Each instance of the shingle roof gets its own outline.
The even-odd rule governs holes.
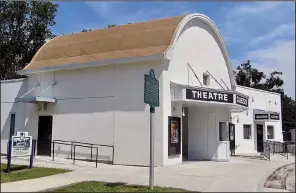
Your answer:
[[[172,42],[176,28],[180,22],[185,16],[177,16],[163,19],[131,24],[104,29],[96,30],[88,32],[83,32],[75,34],[57,37],[44,44],[35,55],[30,64],[25,67],[24,70],[55,66],[67,64],[81,63],[95,61],[116,59],[155,55],[160,54],[164,54]]]

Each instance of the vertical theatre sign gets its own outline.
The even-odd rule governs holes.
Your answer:
[[[145,80],[144,87],[144,101],[145,103],[150,105],[150,160],[149,179],[149,186],[151,190],[153,190],[154,182],[154,121],[155,107],[159,107],[159,81],[155,78],[155,74],[153,69],[149,70],[149,74],[145,74],[144,77],[144,82]]]

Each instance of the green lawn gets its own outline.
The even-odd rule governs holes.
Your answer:
[[[148,186],[130,185],[123,183],[110,183],[95,181],[84,181],[86,182],[75,183],[70,185],[47,191],[45,192],[190,192],[190,191],[182,189],[166,187],[154,187],[153,191],[150,191]]]
[[[51,168],[34,167],[31,169],[29,169],[29,166],[19,165],[11,165],[11,172],[9,173],[7,173],[7,164],[5,164],[1,163],[1,183],[5,183],[10,182],[24,180],[37,178],[47,176],[63,173],[69,172],[70,170],[61,169]]]

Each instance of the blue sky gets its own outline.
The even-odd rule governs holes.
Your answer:
[[[277,2],[273,1],[267,2],[185,2],[178,1],[166,2],[139,2],[123,1],[109,2],[105,1],[97,2],[93,1],[89,2],[59,2],[60,6],[56,18],[56,25],[51,28],[53,32],[60,35],[79,32],[83,29],[98,29],[103,28],[109,24],[114,24],[121,25],[129,23],[138,22],[166,17],[189,14],[190,13],[201,13],[206,15],[214,21],[222,33],[227,45],[232,61],[234,68],[243,61],[250,60],[253,66],[266,73],[276,70],[283,72],[283,77],[285,84],[284,88],[287,95],[295,98],[295,6],[294,2]]]

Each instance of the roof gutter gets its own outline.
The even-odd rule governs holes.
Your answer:
[[[65,70],[81,68],[92,67],[99,66],[103,66],[111,64],[131,63],[138,62],[150,61],[161,60],[167,60],[164,56],[163,54],[159,54],[155,55],[147,56],[134,57],[117,59],[105,60],[96,61],[81,63],[76,63],[59,65],[46,67],[39,68],[33,69],[21,70],[16,72],[20,75],[25,75],[33,73],[45,72],[50,71]]]

